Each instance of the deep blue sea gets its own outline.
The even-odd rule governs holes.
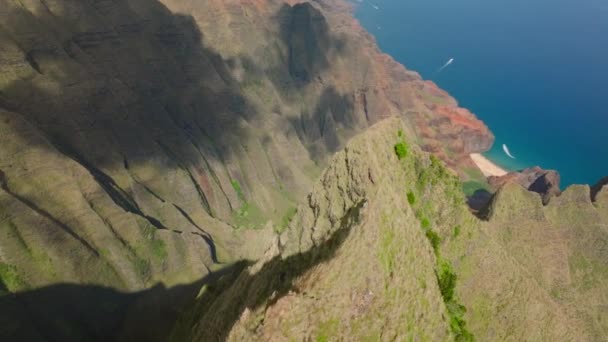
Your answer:
[[[363,0],[357,4],[356,15],[364,27],[376,37],[381,49],[410,69],[417,71],[426,79],[431,79],[457,99],[462,107],[468,108],[487,124],[497,137],[494,148],[485,155],[502,167],[513,170],[535,165],[559,171],[562,177],[562,187],[575,183],[594,183],[608,174],[608,0],[379,0],[371,1]],[[506,144],[516,159],[511,159],[503,152],[502,144]],[[455,61],[438,74],[437,70],[452,57]]]

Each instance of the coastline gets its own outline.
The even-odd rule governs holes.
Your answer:
[[[425,80],[422,75],[405,67],[402,62],[397,60],[389,54],[385,54],[381,53],[382,61],[388,65],[407,72],[416,74],[418,80],[424,84],[424,90],[433,96],[444,99],[449,103],[447,106],[435,105],[432,110],[433,114],[447,119],[454,125],[459,125],[468,129],[482,138],[486,135],[493,138],[489,139],[487,149],[484,145],[480,149],[485,149],[489,150],[495,140],[488,126],[478,117],[467,109],[459,107],[457,100],[452,97],[448,92],[442,89],[433,81],[429,79]],[[507,175],[509,172],[479,153],[468,154],[469,157],[485,177]],[[354,20],[356,28],[362,30],[368,37],[372,39],[372,43],[378,44],[375,34],[363,25],[356,13],[361,2],[356,2],[347,0],[337,1],[337,3],[342,5],[348,10],[350,10],[351,16]],[[443,144],[450,143],[450,141],[441,141],[437,140],[436,143]],[[467,151],[462,151],[461,157],[467,157]],[[420,102],[424,104],[426,99],[420,98]],[[427,126],[420,129],[431,129]],[[379,45],[376,45],[377,49],[381,49]],[[441,129],[447,129],[444,125]],[[465,132],[466,135],[472,132]]]
[[[482,155],[478,153],[473,153],[469,155],[473,161],[476,165],[486,177],[495,176],[505,176],[508,172],[502,168],[498,166],[488,159]]]

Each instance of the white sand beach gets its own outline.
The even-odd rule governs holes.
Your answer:
[[[493,176],[502,176],[507,174],[508,172],[498,166],[486,158],[482,154],[474,153],[469,155],[473,161],[479,168],[486,177]]]

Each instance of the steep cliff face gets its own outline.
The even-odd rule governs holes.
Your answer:
[[[0,292],[16,294],[2,298],[2,306],[10,307],[4,331],[9,335],[23,333],[62,339],[108,339],[103,331],[118,331],[115,320],[140,293],[124,297],[120,291],[143,291],[141,296],[168,292],[153,285],[160,283],[172,288],[181,284],[199,284],[215,270],[225,268],[233,261],[258,259],[293,215],[296,204],[306,195],[330,157],[352,137],[384,117],[401,116],[406,123],[404,130],[426,148],[453,164],[470,152],[488,148],[493,138],[484,125],[441,90],[379,52],[372,38],[350,16],[346,3],[321,1],[311,3],[279,0],[213,1],[162,0],[88,1],[49,0],[35,1],[0,0],[0,225]],[[82,291],[79,307],[55,311],[54,305],[38,306],[36,302],[54,303],[81,291],[55,287],[65,283],[93,286]],[[74,327],[75,312],[84,312],[86,305],[98,308],[99,316],[82,319],[92,325]],[[99,308],[101,301],[95,300],[97,290],[102,298],[111,297],[116,309]],[[57,318],[48,326],[43,324],[50,315]]]
[[[507,183],[497,194],[490,205],[488,229],[495,237],[500,244],[510,251],[514,261],[526,270],[526,274],[540,287],[544,289],[553,302],[559,305],[564,315],[578,321],[579,331],[570,339],[598,341],[603,339],[607,332],[606,317],[606,280],[608,270],[606,241],[608,232],[606,228],[605,199],[597,197],[592,201],[589,187],[578,185],[569,187],[559,196],[551,199],[547,206],[542,206],[541,197],[532,192],[527,192],[519,184]]]
[[[219,263],[245,258],[256,259],[272,237],[272,227],[285,226],[296,204],[307,192],[330,155],[342,147],[350,137],[382,118],[397,115],[406,119],[408,133],[417,137],[423,146],[454,163],[469,152],[488,148],[492,138],[486,127],[443,92],[379,52],[370,36],[357,25],[339,2],[223,1],[132,0],[128,1],[0,1],[0,167],[2,174],[0,259],[16,271],[21,281],[9,286],[11,291],[64,281],[82,282],[136,290],[160,281],[172,284],[195,280]]]
[[[514,182],[533,192],[539,193],[541,196],[545,205],[549,202],[552,197],[560,195],[560,176],[558,172],[554,170],[544,170],[539,167],[532,167],[516,172],[511,172],[506,175],[500,177],[492,176],[487,179],[491,187],[497,189],[509,182]]]
[[[413,146],[401,162],[395,153],[395,143],[401,143],[408,150],[410,146],[403,134],[405,127],[399,119],[389,119],[374,126],[348,144],[345,150],[336,154],[304,203],[298,206],[297,214],[263,259],[246,270],[225,287],[208,288],[188,317],[184,318],[174,333],[175,340],[209,341],[214,340],[342,340],[422,338],[432,340],[448,340],[455,333],[450,328],[450,314],[447,306],[457,304],[444,298],[435,271],[441,257],[438,245],[435,250],[425,234],[427,209],[408,202],[407,191],[416,193],[422,205],[432,189],[453,195],[437,205],[452,212],[452,205],[464,206],[463,198],[457,196],[458,183],[455,176]],[[426,174],[428,184],[416,184],[414,174]],[[466,209],[452,218],[465,221]],[[435,178],[440,172],[447,181]]]
[[[356,138],[334,157],[284,233],[263,259],[230,280],[205,289],[189,313],[183,317],[173,334],[175,340],[315,340],[396,340],[419,339],[468,341],[473,336],[478,340],[563,340],[594,341],[605,336],[604,308],[607,303],[605,277],[608,266],[603,245],[607,235],[603,201],[591,202],[589,188],[571,187],[544,207],[540,197],[515,183],[506,183],[493,199],[487,220],[480,220],[467,210],[459,180],[436,159],[418,150],[401,133],[405,127],[396,118],[378,124]],[[395,152],[398,144],[405,146],[405,154]]]
[[[468,212],[458,179],[445,166],[465,164],[469,153],[488,149],[494,138],[485,126],[447,94],[378,51],[374,41],[350,16],[348,5],[341,1],[219,0],[33,1],[0,0],[0,312],[0,340],[164,340],[172,338],[251,340],[318,338],[414,338],[470,340],[472,334],[482,340],[521,339],[534,330],[533,340],[581,340],[605,335],[606,280],[605,229],[608,218],[606,187],[571,188],[544,207],[538,196],[507,183],[492,200],[486,223]],[[173,329],[174,319],[190,302],[194,304]]]

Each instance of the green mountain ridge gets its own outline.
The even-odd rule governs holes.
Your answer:
[[[474,217],[466,206],[458,178],[440,162],[414,147],[404,159],[398,159],[394,147],[399,141],[400,120],[390,119],[378,124],[351,141],[343,152],[338,153],[290,224],[268,255],[230,282],[207,288],[173,335],[176,340],[358,340],[450,340],[470,340],[470,333],[477,340],[601,340],[605,334],[606,322],[602,320],[605,300],[606,255],[601,246],[606,238],[604,200],[591,202],[589,187],[572,186],[545,207],[540,196],[514,183],[507,183],[493,198],[485,220]],[[454,295],[446,295],[441,278],[442,272],[453,272],[456,285]]]
[[[446,93],[381,53],[370,35],[352,18],[348,4],[342,1],[220,0],[130,0],[124,1],[0,0],[0,340],[14,341],[317,340],[489,340],[600,340],[608,334],[606,306],[608,187],[571,186],[544,206],[540,196],[508,181],[501,187],[477,217],[469,211],[458,175],[471,173],[470,153],[488,150],[494,138],[487,127]]]
[[[169,286],[197,280],[219,265],[243,259],[257,260],[271,239],[276,226],[285,225],[297,202],[304,197],[330,157],[351,137],[387,115],[408,115],[408,131],[423,124],[428,147],[475,145],[450,154],[461,157],[469,148],[487,146],[492,135],[468,112],[459,113],[478,126],[453,126],[469,134],[441,136],[453,143],[442,145],[430,135],[441,113],[428,112],[425,102],[412,95],[427,94],[445,103],[444,112],[457,111],[455,101],[396,64],[376,62],[382,55],[370,45],[370,38],[353,34],[341,11],[324,12],[310,4],[289,4],[281,1],[245,2],[210,2],[195,5],[186,1],[133,0],[124,2],[100,1],[1,1],[0,118],[0,171],[2,175],[1,208],[3,263],[16,270],[21,282],[12,291],[64,282],[85,283],[137,291],[161,281]],[[389,93],[386,84],[396,84]]]

